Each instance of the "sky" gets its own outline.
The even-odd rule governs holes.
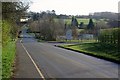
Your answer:
[[[50,10],[55,10],[56,14],[60,14],[75,15],[88,15],[89,13],[100,12],[106,12],[104,11],[113,12],[118,12],[118,3],[120,0],[31,0],[32,2],[30,5],[29,11],[37,12],[49,10],[52,11]]]

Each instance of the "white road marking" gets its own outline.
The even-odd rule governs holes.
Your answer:
[[[45,80],[45,78],[40,70],[31,56],[27,50],[24,46],[23,43],[21,43],[22,46],[31,60],[33,63],[39,74],[43,80]],[[22,42],[22,41],[21,39],[20,42]]]
[[[22,40],[20,40],[20,43],[22,43]]]

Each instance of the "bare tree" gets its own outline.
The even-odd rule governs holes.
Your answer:
[[[38,23],[36,22],[34,23],[33,21],[31,24],[31,30],[33,31],[34,30],[38,31],[39,29],[39,37],[43,38],[45,40],[56,40],[57,36],[65,35],[64,34],[64,23],[62,19],[59,19],[55,20],[53,15],[51,15],[51,12],[47,11],[48,12],[43,14],[45,15],[41,16],[43,17],[39,19]],[[37,27],[34,27],[35,26]],[[35,28],[37,29],[34,29]]]

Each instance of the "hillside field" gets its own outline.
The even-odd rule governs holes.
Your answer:
[[[89,18],[77,18],[78,23],[79,25],[82,21],[83,22],[85,26],[86,25],[89,23]],[[56,18],[54,19],[55,21],[62,20],[66,23],[69,24],[71,24],[71,20],[73,19],[60,19]],[[104,21],[104,19],[96,20],[97,19],[92,19],[94,23],[102,21]],[[105,23],[106,23],[106,22],[105,21]]]

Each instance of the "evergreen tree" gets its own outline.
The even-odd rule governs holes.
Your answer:
[[[71,26],[73,26],[74,16],[72,17]]]
[[[79,29],[82,29],[84,25],[84,22],[81,22],[79,25]]]
[[[77,26],[78,28],[78,22],[76,18],[74,17],[72,17],[71,26]]]
[[[93,29],[94,28],[94,24],[92,19],[90,19],[89,22],[88,26],[87,24],[87,29]]]
[[[78,26],[78,22],[76,18],[75,19],[75,26],[79,27]]]

